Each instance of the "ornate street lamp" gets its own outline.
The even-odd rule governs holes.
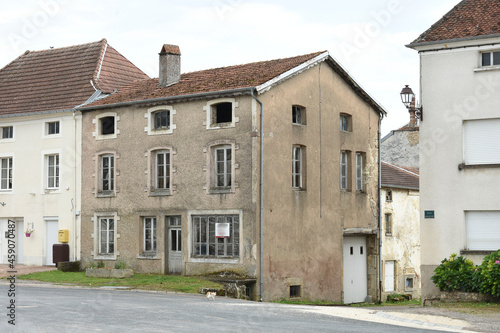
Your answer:
[[[405,106],[410,112],[414,112],[416,118],[422,121],[423,119],[423,112],[422,107],[415,107],[414,98],[415,100],[415,95],[409,85],[405,85],[400,94],[402,102]]]

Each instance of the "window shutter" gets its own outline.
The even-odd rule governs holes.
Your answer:
[[[500,247],[500,211],[474,211],[466,213],[467,250],[498,250]]]
[[[395,268],[394,261],[385,261],[385,270],[384,287],[384,291],[394,291],[395,287],[394,282],[394,270]]]
[[[474,164],[500,164],[500,119],[487,119],[485,120],[470,120],[464,122],[464,156],[465,164],[473,165]]]

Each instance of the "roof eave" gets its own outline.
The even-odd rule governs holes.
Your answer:
[[[381,186],[383,188],[391,188],[407,190],[414,190],[419,191],[419,187],[406,186],[390,184],[386,184],[382,183]]]
[[[413,42],[404,46],[411,48],[415,50],[420,51],[432,49],[449,49],[455,47],[477,46],[484,45],[499,43],[500,41],[500,33],[496,33],[498,34],[493,34],[477,36],[460,38],[441,40],[426,42]],[[450,44],[457,44],[455,45],[448,45]],[[435,47],[440,45],[442,47]]]
[[[82,112],[92,111],[105,109],[112,108],[124,107],[128,106],[144,104],[151,104],[174,101],[183,100],[191,100],[202,99],[211,96],[222,96],[239,95],[250,94],[252,90],[257,89],[254,87],[246,87],[244,88],[240,88],[228,90],[201,93],[163,97],[143,100],[139,100],[123,102],[108,104],[93,106],[78,107],[77,109]]]

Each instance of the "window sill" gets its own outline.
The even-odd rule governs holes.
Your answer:
[[[239,258],[229,257],[220,257],[216,258],[212,257],[191,257],[189,262],[196,263],[215,263],[234,264],[238,264],[239,262]]]
[[[209,194],[230,194],[235,192],[231,189],[233,188],[214,188],[209,190]]]
[[[494,250],[462,250],[461,249],[460,254],[478,255],[489,255],[492,253],[496,251]]]
[[[496,70],[500,70],[500,66],[496,65],[492,65],[494,66],[487,66],[476,68],[475,67],[474,72],[480,72]]]
[[[101,254],[94,256],[94,260],[116,260],[116,255],[112,254],[112,255]]]
[[[61,193],[61,192],[60,188],[47,188],[45,189],[44,190],[44,194],[56,194]]]
[[[235,127],[235,123],[233,122],[227,122],[225,123],[218,123],[210,124],[208,128],[206,129],[220,129],[229,128],[233,128]]]
[[[116,193],[114,192],[98,192],[96,195],[96,197],[105,198],[109,198],[116,197]]]
[[[149,194],[150,197],[157,197],[166,196],[170,196],[171,194],[170,190],[165,190],[167,191],[151,191]]]
[[[157,256],[157,253],[151,254],[147,254],[143,253],[145,254],[140,254],[137,258],[137,259],[144,260],[159,260],[162,259]]]
[[[476,169],[493,168],[500,168],[500,164],[465,164],[463,163],[458,165],[458,169],[460,170],[469,169]]]
[[[298,192],[306,192],[306,188],[300,187],[292,187],[292,190]]]
[[[392,237],[392,233],[386,233],[385,236],[388,237]]]

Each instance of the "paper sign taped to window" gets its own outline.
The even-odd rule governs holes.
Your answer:
[[[228,223],[216,223],[215,226],[215,230],[216,238],[229,238],[230,236],[230,224]]]

